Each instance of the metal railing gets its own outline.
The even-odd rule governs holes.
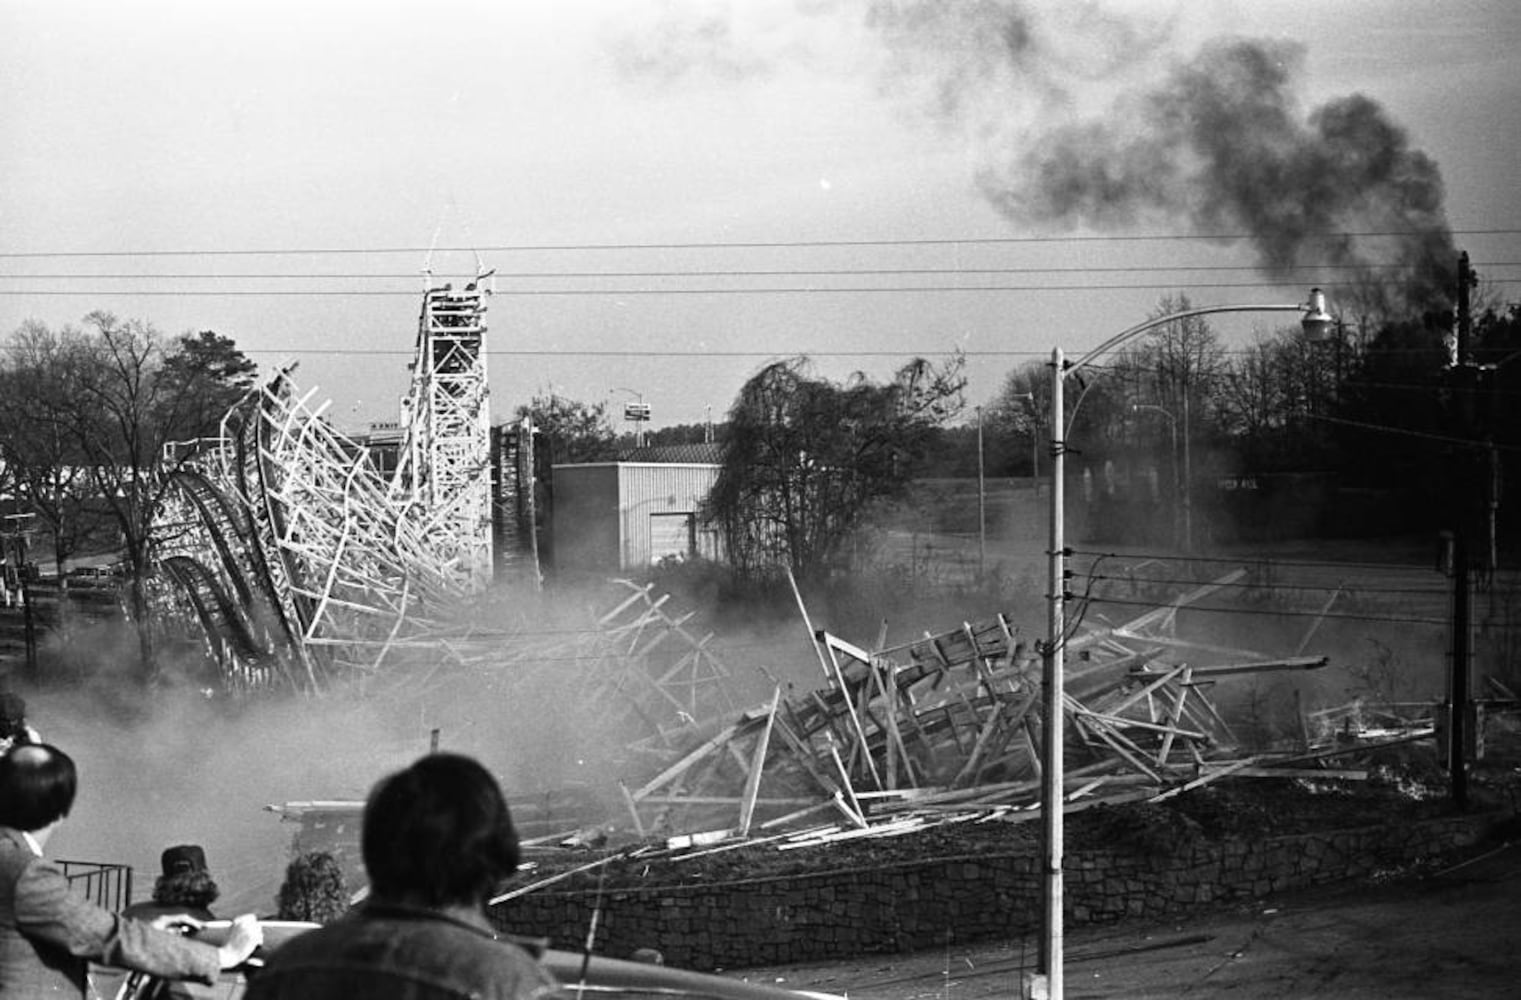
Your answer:
[[[71,886],[80,888],[87,899],[104,908],[117,913],[132,902],[132,868],[128,865],[61,860],[57,862]]]

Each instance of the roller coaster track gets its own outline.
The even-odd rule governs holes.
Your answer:
[[[381,475],[362,448],[335,430],[323,415],[326,403],[311,409],[285,369],[247,395],[224,417],[220,437],[172,451],[166,504],[155,523],[155,543],[165,579],[174,585],[165,595],[167,615],[200,623],[227,676],[274,661],[279,675],[305,691],[318,692],[346,676],[372,682],[397,650],[425,648],[435,653],[456,628],[449,623],[466,599],[483,592],[493,573],[489,414],[484,365],[481,291],[473,283],[464,290],[430,289],[424,297],[406,443],[395,482]]]
[[[224,645],[222,660],[225,672],[251,679],[267,672],[275,663],[270,651],[254,634],[238,603],[230,598],[209,569],[189,556],[175,555],[163,560],[161,565],[189,599],[206,634],[215,644]],[[248,686],[262,686],[254,682]]]

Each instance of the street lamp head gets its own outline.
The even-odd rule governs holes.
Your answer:
[[[1318,342],[1330,339],[1335,323],[1334,317],[1326,311],[1325,294],[1318,287],[1310,290],[1309,300],[1304,307],[1305,311],[1301,323],[1304,332],[1308,339]]]

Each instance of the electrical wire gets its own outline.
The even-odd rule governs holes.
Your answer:
[[[1150,273],[1189,273],[1227,271],[1258,272],[1257,265],[1202,264],[1198,265],[1165,265],[1022,267],[876,268],[824,269],[757,269],[625,271],[495,271],[498,279],[627,278],[904,276],[909,275]],[[75,280],[86,278],[98,280],[258,280],[417,280],[421,272],[322,273],[300,272],[195,272],[119,273],[51,273],[0,274],[0,279]],[[1283,270],[1298,271],[1375,270],[1412,271],[1418,266],[1410,263],[1362,264],[1291,264]],[[1487,262],[1486,267],[1521,267],[1521,261]]]
[[[1386,624],[1411,625],[1447,626],[1452,623],[1446,618],[1397,617],[1384,615],[1362,614],[1347,612],[1323,612],[1318,609],[1299,611],[1189,604],[1178,609],[1181,611],[1290,618],[1305,618],[1351,620]],[[1095,597],[1091,599],[1095,604],[1155,609],[1157,604],[1119,598]],[[1521,623],[1512,625],[1504,624],[1493,626],[1496,630],[1521,632]]]
[[[691,288],[650,288],[646,287],[535,289],[496,288],[494,296],[516,298],[772,295],[938,294],[1008,292],[1049,294],[1075,292],[1176,291],[1177,283],[996,285],[990,284],[970,285],[792,286]],[[417,297],[416,289],[132,289],[75,288],[53,290],[29,288],[25,289],[0,289],[0,296],[69,297],[129,296],[145,297]],[[1189,288],[1238,289],[1277,289],[1282,283],[1260,282],[1189,282]],[[1343,287],[1367,287],[1362,283],[1320,282],[1321,287],[1330,290]],[[1521,278],[1495,280],[1493,284],[1521,284]],[[1398,281],[1383,281],[1378,284],[1393,285]]]
[[[1226,555],[1216,556],[1185,555],[1145,552],[1121,553],[1105,550],[1071,549],[1071,554],[1076,555],[1171,562],[1210,563],[1237,565],[1245,561],[1277,567],[1362,568],[1366,569],[1427,571],[1429,567],[1419,564],[1269,558]]]
[[[40,259],[81,257],[104,258],[130,257],[379,255],[390,254],[564,252],[654,250],[797,249],[834,248],[1051,244],[1056,243],[1217,242],[1250,241],[1256,237],[1252,233],[1217,233],[1103,234],[1051,236],[957,237],[893,239],[675,242],[663,243],[504,244],[462,247],[346,247],[131,250],[69,250],[0,252],[0,259]],[[1404,230],[1348,231],[1317,233],[1308,239],[1385,238],[1422,237],[1431,235],[1430,231]],[[1521,236],[1521,228],[1449,229],[1448,236]]]
[[[1291,584],[1224,582],[1199,579],[1178,579],[1124,576],[1096,575],[1094,580],[1134,584],[1186,586],[1213,586],[1225,589],[1254,590],[1270,593],[1293,592],[1336,592],[1341,591],[1357,595],[1396,595],[1445,597],[1449,593],[1444,589],[1421,588],[1423,589],[1339,585]]]

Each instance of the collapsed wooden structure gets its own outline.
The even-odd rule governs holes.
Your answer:
[[[460,290],[448,285],[425,290],[394,472],[385,475],[364,447],[335,430],[312,390],[300,391],[287,367],[249,393],[224,416],[219,437],[171,445],[166,456],[166,488],[154,516],[153,543],[159,574],[154,616],[164,623],[197,622],[228,690],[239,691],[284,687],[316,693],[336,684],[388,680],[387,665],[412,648],[430,658],[469,638],[470,626],[458,624],[458,609],[485,590],[505,555],[493,552],[492,471],[481,275]],[[537,580],[536,564],[526,574]]]
[[[815,690],[785,693],[779,686],[770,701],[697,733],[650,777],[622,790],[632,826],[641,838],[668,833],[675,842],[695,843],[770,834],[791,837],[801,828],[825,837],[871,835],[975,814],[984,819],[1034,817],[1040,809],[1043,726],[1041,707],[1042,664],[1037,645],[1004,615],[998,615],[890,646],[865,649],[823,630],[813,634],[824,683]],[[1066,639],[1069,669],[1066,679],[1066,809],[1117,799],[1163,798],[1232,774],[1294,774],[1295,754],[1246,753],[1209,692],[1225,678],[1276,671],[1314,670],[1327,664],[1325,656],[1274,657],[1189,643],[1175,635],[1178,611],[1242,577],[1239,570],[1119,626],[1085,627]],[[1313,756],[1307,737],[1301,751]]]

